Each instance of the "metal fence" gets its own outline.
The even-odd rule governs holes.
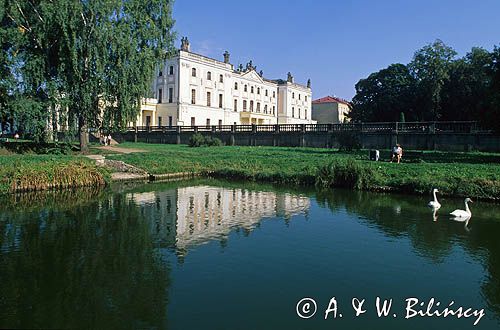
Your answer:
[[[267,132],[332,132],[351,131],[367,133],[385,132],[402,133],[412,132],[417,133],[467,133],[490,132],[480,129],[476,121],[437,121],[433,122],[381,122],[359,123],[331,124],[286,124],[264,125],[228,125],[196,126],[139,126],[127,128],[130,132],[175,132],[179,133],[186,132],[218,132],[239,133],[246,132],[250,133]]]

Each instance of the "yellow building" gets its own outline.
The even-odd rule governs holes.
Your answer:
[[[351,109],[349,102],[345,100],[336,97],[328,96],[312,101],[312,119],[317,121],[318,124],[328,124],[343,123],[349,121],[348,115]]]

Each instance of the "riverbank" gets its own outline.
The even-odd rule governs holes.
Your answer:
[[[490,153],[425,152],[417,159],[399,164],[384,161],[376,162],[368,161],[368,150],[352,153],[342,153],[329,149],[270,147],[207,147],[193,148],[183,145],[149,144],[139,143],[124,143],[119,147],[145,150],[143,153],[111,154],[106,158],[123,161],[153,174],[162,174],[184,172],[207,174],[211,176],[262,182],[303,185],[319,185],[323,187],[339,186],[362,190],[383,191],[393,191],[418,194],[429,194],[432,188],[437,187],[443,196],[468,197],[489,200],[500,200],[500,154]]]
[[[161,178],[180,173],[189,178],[187,174],[270,183],[315,186],[324,188],[335,187],[343,187],[360,190],[404,192],[414,194],[430,194],[431,189],[437,187],[443,196],[464,197],[496,201],[500,201],[500,154],[488,153],[424,152],[416,159],[398,164],[385,161],[375,162],[368,160],[368,150],[351,153],[343,153],[330,149],[267,147],[208,147],[192,148],[182,145],[122,143],[118,153],[112,149],[92,148],[92,153],[105,155],[106,159],[112,161],[123,162],[144,171],[144,178]],[[0,193],[28,190],[42,190],[55,188],[105,185],[120,176],[113,175],[114,170],[103,166],[97,166],[95,161],[76,155],[0,155]],[[129,149],[131,153],[122,153]]]
[[[89,187],[104,186],[110,182],[110,175],[109,171],[102,167],[97,166],[94,161],[81,156],[69,155],[48,155],[26,154],[10,154],[8,155],[0,155],[0,194],[24,191],[37,191],[55,189],[81,187]]]

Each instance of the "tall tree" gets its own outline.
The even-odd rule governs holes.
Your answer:
[[[490,106],[489,101],[489,90],[492,79],[493,61],[492,54],[482,48],[474,48],[463,57],[454,61],[449,68],[449,75],[450,79],[443,85],[442,94],[442,120],[476,120],[483,117],[485,113],[489,111]]]
[[[414,101],[413,90],[415,85],[415,81],[407,67],[402,64],[392,64],[387,68],[371,74],[368,78],[360,80],[356,85],[356,94],[352,101],[353,108],[351,114],[352,119],[358,121],[398,121],[401,112],[405,112],[408,118],[412,118],[414,110]]]
[[[174,22],[171,16],[172,10],[172,0],[110,0],[106,1],[62,0],[50,0],[30,1],[8,0],[9,4],[7,10],[8,16],[17,27],[24,38],[23,55],[24,66],[23,73],[32,92],[45,102],[48,108],[55,111],[63,105],[68,115],[78,123],[81,151],[87,151],[88,129],[100,127],[105,119],[107,126],[119,128],[136,117],[140,108],[140,100],[149,90],[155,67],[162,62],[173,47],[174,36],[172,30]]]
[[[411,71],[417,82],[419,103],[422,108],[418,111],[421,115],[420,120],[438,120],[441,116],[441,91],[444,85],[449,78],[449,68],[453,60],[457,53],[450,47],[446,45],[440,40],[437,40],[433,43],[425,46],[416,52],[411,63],[409,65]]]

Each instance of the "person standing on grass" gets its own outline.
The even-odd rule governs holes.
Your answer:
[[[403,150],[400,144],[396,144],[396,145],[397,146],[393,147],[392,152],[391,162],[392,162],[396,159],[397,159],[397,163],[399,164],[401,160],[403,152]]]
[[[112,145],[111,144],[111,142],[112,138],[110,132],[107,137],[108,142],[108,146]]]

